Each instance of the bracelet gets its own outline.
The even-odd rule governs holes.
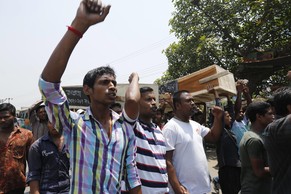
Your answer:
[[[79,31],[71,26],[67,26],[68,30],[72,32],[80,38],[84,37],[83,36],[83,34]]]

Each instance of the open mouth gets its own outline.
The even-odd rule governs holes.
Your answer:
[[[154,112],[158,111],[157,110],[157,107],[151,107],[151,111]]]
[[[116,93],[115,92],[111,92],[107,94],[109,97],[109,98],[114,99],[116,98]]]

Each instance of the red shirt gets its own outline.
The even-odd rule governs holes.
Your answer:
[[[26,161],[28,154],[29,148],[33,141],[33,137],[32,133],[28,130],[16,126],[14,131],[11,134],[6,143],[0,140],[0,194],[4,192],[5,193],[12,190],[20,188],[25,188],[26,182]]]

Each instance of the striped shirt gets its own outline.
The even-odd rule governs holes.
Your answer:
[[[109,140],[106,132],[101,125],[93,116],[89,106],[84,115],[80,116],[78,113],[70,112],[67,98],[59,83],[50,83],[45,81],[40,78],[39,85],[44,101],[46,105],[46,109],[49,119],[60,132],[64,135],[65,143],[69,150],[70,156],[70,161],[72,173],[70,187],[70,193],[86,194],[97,193],[121,193],[121,181],[124,167],[126,170],[128,183],[130,188],[138,187],[141,184],[138,175],[135,161],[136,155],[136,141],[133,131],[133,127],[136,122],[128,117],[124,111],[121,116],[111,111],[113,124],[111,138]]]
[[[163,135],[159,127],[152,123],[150,125],[146,124],[139,120],[137,126],[134,130],[136,138],[137,146],[137,159],[136,157],[138,171],[142,184],[142,194],[157,194],[159,193],[164,194],[169,192],[168,185],[168,177],[166,167],[166,162],[165,158],[166,150],[165,140]]]

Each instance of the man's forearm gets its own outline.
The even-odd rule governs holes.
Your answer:
[[[249,93],[248,92],[244,92],[243,94],[247,102],[247,104],[248,106],[251,102],[252,104],[252,99]]]
[[[129,190],[129,193],[132,194],[142,194],[141,186],[138,186],[134,188]]]
[[[64,72],[71,54],[73,51],[80,38],[74,34],[70,31],[67,31],[53,52],[50,58],[49,59],[47,64],[44,69],[42,73],[42,78],[46,81],[54,83],[59,83]]]
[[[241,102],[242,104],[241,99],[241,92],[238,92],[236,98],[234,109],[235,113],[235,115],[239,114],[239,112],[241,108]]]
[[[100,1],[94,0],[89,1],[85,0],[82,0],[78,9],[76,16],[68,30],[63,37],[53,52],[46,65],[42,73],[42,78],[46,81],[54,83],[59,83],[64,72],[66,68],[69,58],[78,42],[82,36],[87,30],[90,26],[98,23],[104,21],[110,10],[110,6],[103,7],[101,3],[100,5]]]
[[[174,168],[172,164],[168,164],[167,162],[167,170],[169,179],[169,183],[170,183],[172,187],[175,192],[176,193],[180,193],[181,191],[181,185],[178,179]]]
[[[125,97],[125,103],[124,108],[128,116],[132,119],[136,119],[138,115],[139,111],[139,107],[138,106],[140,98],[139,83],[138,84],[139,78],[137,73],[132,73],[129,78],[129,82],[130,82],[128,89],[126,90]]]
[[[29,181],[30,190],[30,194],[40,194],[39,189],[39,181],[38,180],[34,180],[30,182]]]
[[[218,140],[221,134],[222,128],[223,130],[222,123],[223,125],[222,120],[221,118],[216,118],[216,117],[214,118],[213,127],[211,129],[211,133],[212,139],[210,139],[210,142],[216,143]]]

